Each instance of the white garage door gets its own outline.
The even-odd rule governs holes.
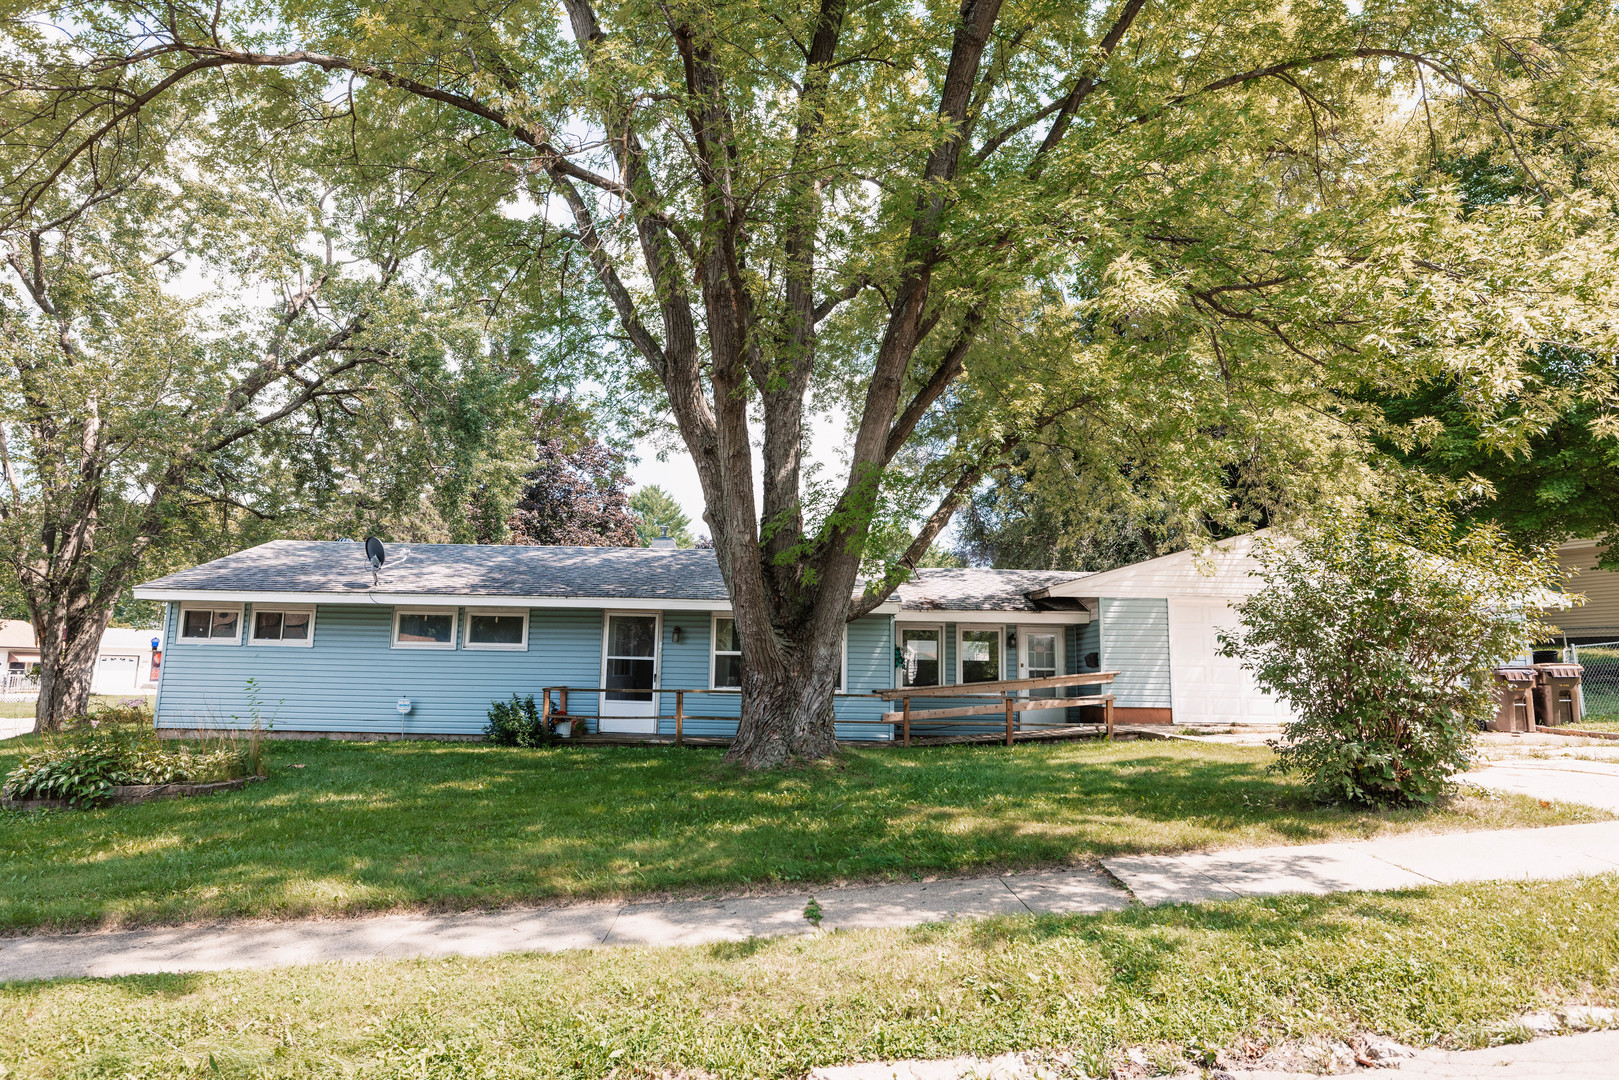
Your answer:
[[[1236,660],[1219,656],[1218,631],[1237,626],[1237,615],[1224,600],[1170,598],[1168,604],[1172,694],[1174,717],[1176,724],[1227,724],[1235,722],[1283,722],[1291,715],[1285,703],[1263,692]]]
[[[104,655],[99,658],[93,688],[98,693],[115,693],[132,691],[136,688],[140,658],[136,656],[120,655]]]

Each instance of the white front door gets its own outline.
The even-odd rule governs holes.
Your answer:
[[[1067,674],[1065,667],[1064,632],[1060,629],[1024,626],[1019,628],[1019,678],[1046,678]],[[1030,709],[1018,715],[1024,726],[1038,726],[1065,725],[1067,721],[1066,708],[1051,709]],[[1065,689],[1037,689],[1024,692],[1026,696],[1032,698],[1069,696],[1070,691]]]
[[[1168,602],[1169,638],[1173,716],[1176,724],[1229,724],[1235,722],[1281,723],[1293,718],[1287,702],[1264,692],[1237,659],[1220,656],[1219,631],[1236,627],[1240,621],[1225,599],[1171,598]]]
[[[654,734],[657,730],[658,698],[656,692],[661,622],[657,614],[608,614],[605,619],[603,675],[599,730],[608,733]]]

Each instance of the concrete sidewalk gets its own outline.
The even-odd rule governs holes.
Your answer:
[[[1341,1077],[1423,1077],[1432,1080],[1533,1080],[1555,1077],[1567,1080],[1610,1080],[1619,1074],[1619,1031],[1607,1030],[1536,1039],[1529,1042],[1465,1051],[1449,1051],[1431,1048],[1413,1050],[1373,1068],[1353,1067],[1332,1074]],[[1080,1071],[1053,1070],[1034,1053],[1009,1053],[993,1059],[965,1058],[880,1062],[812,1069],[807,1080],[1046,1080],[1051,1077],[1084,1075]],[[1183,1072],[1172,1080],[1317,1080],[1320,1073],[1237,1067]]]
[[[1495,880],[1549,880],[1619,871],[1619,821],[1559,827],[1410,836],[1367,841],[1263,848],[1195,855],[1130,857],[1104,860],[1103,865],[1146,905],[1208,901],[1247,896],[1415,888],[1434,884]],[[1491,790],[1521,794],[1543,799],[1581,803],[1619,812],[1619,764],[1561,759],[1498,764],[1466,774],[1459,779]]]
[[[1619,871],[1619,821],[1545,828],[1409,836],[1367,841],[1263,848],[1197,855],[1127,857],[1103,860],[1103,865],[1147,906],[1295,893],[1326,894],[1332,892],[1416,888],[1437,884],[1497,880],[1551,880]]]
[[[0,939],[0,980],[276,967],[341,960],[484,955],[622,945],[692,945],[815,932],[805,913],[811,892],[775,896],[636,904],[594,904],[480,913],[411,914],[349,919],[255,922],[104,933],[99,932]],[[953,919],[1029,913],[1082,913],[1121,909],[1130,897],[1097,871],[1075,870],[814,891],[824,929],[854,929],[908,926]]]

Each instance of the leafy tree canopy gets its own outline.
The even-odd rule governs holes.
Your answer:
[[[589,410],[567,398],[559,398],[536,404],[532,414],[537,457],[508,521],[511,543],[589,546],[639,546],[638,519],[631,507],[625,454],[594,436]]]
[[[420,237],[443,273],[471,283],[562,363],[590,363],[623,411],[672,424],[694,461],[748,662],[735,756],[755,766],[832,750],[831,700],[843,623],[873,609],[927,550],[961,504],[1018,448],[1066,426],[1105,438],[1149,431],[1165,461],[1198,460],[1220,413],[1315,421],[1325,439],[1355,442],[1388,422],[1367,399],[1446,383],[1492,444],[1519,450],[1573,399],[1592,403],[1599,432],[1615,427],[1611,363],[1569,387],[1540,378],[1529,361],[1551,343],[1611,358],[1619,341],[1613,202],[1616,27],[1609,7],[1537,0],[1489,0],[1461,6],[1329,2],[1259,6],[1228,0],[1127,0],[1091,5],[1032,0],[607,3],[486,3],[482,0],[407,0],[357,9],[325,0],[274,0],[237,9],[76,3],[65,19],[15,4],[3,128],[35,155],[0,191],[26,213],[61,174],[168,99],[205,101],[242,147],[244,133],[313,125],[329,132],[329,148],[310,159],[347,196],[392,206],[381,194],[408,187],[414,204],[384,217],[397,234]],[[852,418],[841,475],[820,485],[803,468],[805,410],[836,406]],[[1479,155],[1516,176],[1524,195],[1477,207],[1442,162]]]
[[[690,520],[673,497],[659,485],[648,485],[638,489],[630,498],[630,505],[639,519],[635,527],[641,546],[648,546],[652,540],[661,536],[666,527],[668,536],[676,541],[676,546],[682,548],[694,547],[695,542],[689,528]]]
[[[138,577],[220,554],[273,535],[352,534],[436,501],[496,441],[528,379],[491,348],[486,310],[420,269],[412,242],[386,225],[415,202],[409,189],[395,188],[381,213],[375,201],[340,195],[289,156],[245,168],[228,154],[202,159],[185,146],[182,134],[210,130],[180,97],[153,108],[154,130],[130,130],[65,166],[50,187],[0,224],[0,588],[28,613],[43,647],[38,722],[51,728],[83,708],[100,635]],[[6,176],[29,175],[34,149],[11,140],[0,145]],[[294,131],[277,134],[277,145],[307,151]]]

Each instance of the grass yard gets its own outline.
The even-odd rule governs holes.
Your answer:
[[[547,899],[708,892],[795,883],[915,876],[1086,862],[1112,855],[1317,841],[1403,831],[1560,824],[1609,817],[1601,811],[1516,797],[1461,796],[1435,809],[1383,812],[1314,806],[1300,785],[1266,774],[1269,749],[1159,741],[850,751],[838,763],[767,775],[746,775],[724,764],[715,750],[592,747],[529,751],[462,743],[353,743],[273,742],[265,754],[271,778],[237,793],[89,811],[0,813],[0,930],[122,925],[228,917],[353,913],[403,907],[468,908]],[[31,738],[0,743],[0,771],[8,771]]]
[[[1030,917],[676,949],[625,949],[489,958],[337,964],[286,970],[59,981],[0,986],[0,1053],[8,1080],[165,1078],[191,1076],[448,1080],[452,1078],[791,1077],[817,1065],[892,1057],[939,1057],[1032,1048],[1072,1048],[1093,1076],[1125,1045],[1145,1046],[1162,1063],[1201,1058],[1240,1039],[1271,1040],[1372,1030],[1409,1042],[1478,1045],[1513,1037],[1502,1023],[1530,1008],[1572,1001],[1612,1003],[1619,992],[1619,879],[1611,876],[1566,882],[1442,887],[1406,893],[1273,898],[1073,917]]]
[[[33,699],[14,701],[0,701],[0,719],[32,718],[35,714],[36,704]],[[132,694],[123,696],[107,695],[91,695],[89,708],[93,709],[103,706],[115,705],[120,701],[135,697],[139,697],[150,704],[152,697]]]

